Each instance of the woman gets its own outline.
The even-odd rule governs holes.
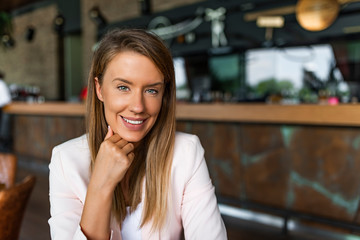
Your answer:
[[[226,239],[226,231],[218,209],[213,185],[210,180],[201,145],[196,136],[183,133],[175,133],[175,79],[172,58],[168,50],[159,38],[143,30],[114,30],[104,37],[95,52],[89,76],[87,107],[87,135],[69,141],[54,148],[50,165],[50,189],[51,217],[49,221],[52,239],[180,239],[182,234],[188,239]]]
[[[5,74],[0,71],[0,152],[11,152],[12,150],[12,137],[10,132],[11,126],[11,118],[9,114],[3,113],[3,112],[2,108],[11,103],[12,100],[10,90],[4,80],[5,76]]]
[[[7,85],[4,80],[5,76],[5,74],[0,71],[0,109],[8,104],[12,101],[11,96],[11,95],[10,91]]]

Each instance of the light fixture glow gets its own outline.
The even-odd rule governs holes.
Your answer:
[[[281,28],[284,26],[284,17],[280,16],[260,16],[259,18],[258,16],[256,23],[258,27],[262,27]]]

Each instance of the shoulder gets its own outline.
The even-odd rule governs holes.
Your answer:
[[[196,157],[196,155],[201,154],[203,154],[203,149],[199,139],[196,135],[180,132],[176,132],[174,148],[174,158],[178,157],[176,156],[181,156],[182,158],[186,157],[187,159]]]
[[[192,150],[197,147],[201,147],[201,144],[199,138],[195,135],[182,132],[176,132],[175,139],[175,145],[174,149],[177,150],[181,149],[182,150]]]
[[[87,138],[85,134],[83,136],[69,140],[53,148],[51,159],[49,166],[50,173],[49,176],[49,182],[50,192],[60,197],[60,195],[75,199],[80,199],[83,203],[85,200],[87,188],[90,177],[90,154],[87,142]]]
[[[59,152],[74,152],[74,150],[79,151],[77,150],[84,151],[88,150],[88,144],[86,135],[85,134],[81,136],[67,141],[54,147],[53,151],[54,153]]]
[[[203,159],[204,161],[204,150],[200,142],[199,138],[195,135],[181,132],[177,132],[175,139],[174,151],[173,164],[173,170],[186,172],[190,173],[196,166],[200,164]]]
[[[5,92],[5,94],[9,92],[9,91],[8,87],[6,83],[0,79],[0,89],[3,95]]]
[[[0,86],[3,87],[7,86],[5,82],[1,79],[0,80]]]
[[[54,147],[52,153],[50,165],[50,169],[55,167],[59,168],[63,171],[69,173],[76,172],[81,175],[87,175],[89,170],[90,162],[90,153],[87,138],[85,134],[81,136],[67,141],[61,144]]]
[[[85,134],[81,136],[67,141],[61,144],[54,147],[52,153],[53,155],[60,154],[64,157],[81,159],[85,156],[89,156],[89,150],[87,138]]]

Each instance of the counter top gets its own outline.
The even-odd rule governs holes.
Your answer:
[[[300,105],[284,105],[256,104],[252,103],[246,104],[238,104],[232,103],[220,104],[216,103],[210,104],[177,103],[177,107],[176,116],[178,120],[212,121],[233,122],[246,122],[269,123],[298,124],[325,125],[352,126],[360,126],[360,104],[323,105],[312,105],[308,104]],[[38,103],[32,103],[14,102],[4,108],[4,112],[11,114],[30,115],[67,116],[85,116],[85,105],[81,103],[50,102],[37,104]]]
[[[216,121],[241,122],[272,123],[297,124],[326,125],[353,126],[360,126],[360,105],[356,104],[332,105],[312,105],[308,104],[300,105],[284,105],[256,104],[250,103],[252,104],[198,104],[178,105],[177,110],[177,118],[180,119],[205,120]]]
[[[77,103],[55,102],[35,103],[17,102],[13,102],[5,107],[4,106],[3,111],[10,114],[25,115],[33,115],[66,116],[85,116],[85,105],[81,103]]]

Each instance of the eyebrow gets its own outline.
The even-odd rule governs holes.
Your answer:
[[[120,78],[116,78],[112,80],[113,82],[118,81],[120,81],[127,84],[132,85],[134,84],[132,82],[125,79]],[[156,83],[145,85],[148,87],[153,87],[155,86],[162,85],[165,83],[163,82],[156,82]]]

